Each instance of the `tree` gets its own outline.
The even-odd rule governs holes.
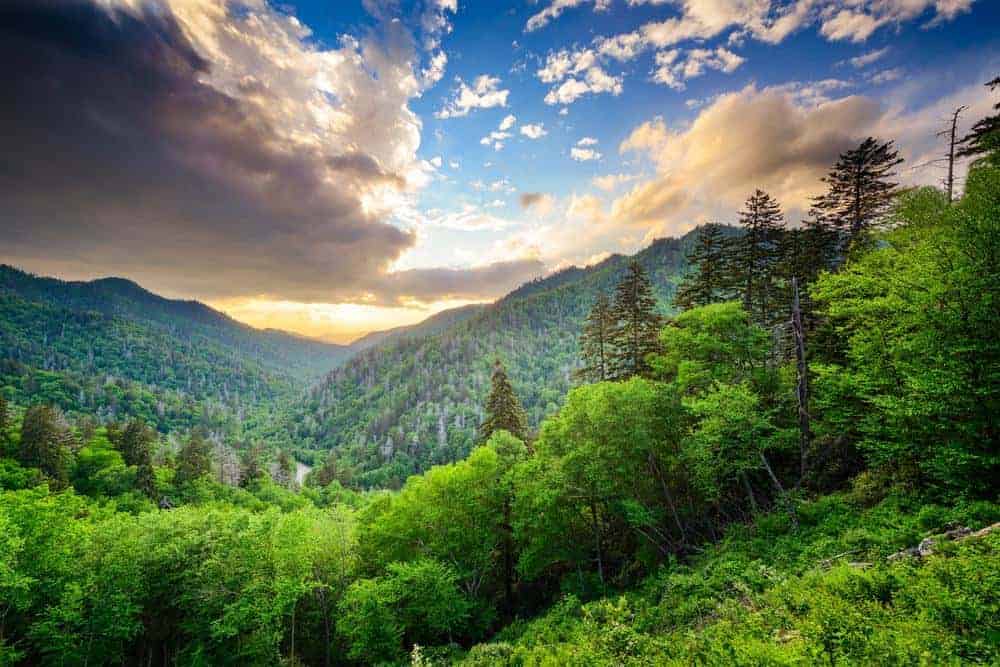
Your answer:
[[[35,405],[28,409],[22,421],[19,455],[20,462],[27,467],[37,467],[51,480],[52,486],[56,489],[66,488],[69,484],[69,475],[72,456],[69,448],[70,436],[69,429],[62,414],[57,408],[46,405]]]
[[[837,362],[817,366],[812,388],[814,410],[821,412],[813,427],[830,441],[849,433],[874,468],[900,482],[933,487],[959,494],[994,494],[1000,469],[1000,362],[1000,315],[995,296],[1000,290],[1000,168],[981,166],[970,170],[963,198],[950,205],[944,193],[927,187],[904,195],[898,205],[897,228],[885,235],[880,244],[837,273],[824,275],[813,288],[815,299],[847,345],[847,355]]]
[[[727,240],[722,231],[722,225],[715,223],[700,226],[695,243],[686,256],[688,266],[693,269],[678,287],[673,303],[679,308],[684,309],[705,305],[724,299],[728,296],[727,264],[729,256]]]
[[[837,162],[827,176],[822,179],[827,185],[827,192],[814,199],[810,215],[816,223],[838,232],[849,245],[858,241],[864,233],[880,223],[886,216],[898,191],[897,183],[893,181],[896,167],[903,162],[895,149],[893,141],[880,142],[869,136],[858,147],[841,154]]]
[[[741,294],[744,308],[755,320],[765,326],[771,324],[773,319],[772,304],[774,281],[778,259],[778,241],[784,226],[780,205],[767,193],[758,188],[746,201],[740,216],[740,223],[746,233],[734,240],[732,268],[736,273],[732,280]]]
[[[191,434],[179,453],[177,459],[177,470],[175,479],[180,485],[197,479],[210,472],[211,466],[211,445],[200,429],[196,429]]]
[[[0,390],[0,443],[5,443],[7,438],[8,420],[9,411],[6,396]]]
[[[958,152],[958,157],[969,157],[981,159],[989,162],[994,166],[1000,166],[1000,101],[992,107],[998,112],[976,122],[968,134],[959,141],[960,148]],[[985,85],[992,91],[1000,88],[1000,77],[996,77]]]
[[[656,302],[648,276],[642,266],[635,260],[629,264],[627,273],[616,289],[612,315],[615,322],[612,338],[614,345],[611,361],[611,378],[624,379],[638,375],[643,376],[649,373],[647,356],[658,350],[658,337],[662,319],[656,311]]]
[[[264,476],[264,470],[261,459],[262,457],[262,448],[260,444],[253,444],[247,448],[242,457],[241,463],[239,485],[244,488],[249,488],[255,486]]]
[[[144,464],[148,465],[151,461],[151,445],[156,439],[156,433],[144,423],[143,419],[138,419],[129,420],[124,429],[109,429],[108,434],[109,439],[121,454],[126,466],[139,466]]]
[[[601,292],[598,296],[586,320],[580,339],[580,352],[583,363],[583,367],[576,372],[582,378],[589,381],[603,381],[610,378],[611,339],[614,324],[610,301],[605,293]]]
[[[479,430],[479,436],[480,442],[486,442],[495,431],[502,430],[507,431],[522,441],[527,438],[527,419],[526,414],[510,382],[503,364],[497,359],[494,365],[491,382],[491,390],[487,400],[486,409],[486,416]]]
[[[275,482],[281,486],[287,487],[291,487],[293,482],[296,468],[295,463],[285,449],[281,449],[278,453],[274,466],[274,470],[273,477]]]

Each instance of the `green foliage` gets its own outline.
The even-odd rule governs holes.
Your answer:
[[[503,430],[522,440],[527,438],[527,422],[525,412],[509,380],[502,363],[498,359],[495,363],[491,381],[491,389],[486,401],[486,415],[480,427],[479,434],[480,442],[485,442],[496,432]]]
[[[211,446],[201,431],[194,431],[189,437],[177,456],[177,469],[175,480],[178,484],[184,484],[194,481],[210,472],[211,464]]]
[[[842,272],[825,276],[814,289],[838,336],[847,343],[845,357],[820,367],[816,385],[817,401],[824,409],[830,431],[847,424],[874,465],[892,468],[901,481],[932,484],[954,492],[987,493],[995,484],[1000,464],[997,421],[1000,407],[1000,348],[995,333],[1000,326],[996,297],[1000,289],[1000,170],[983,168],[970,172],[964,199],[951,206],[939,192],[920,189],[902,198],[896,217],[899,227],[885,236],[883,245],[848,264]]]
[[[69,475],[73,458],[69,447],[71,436],[68,426],[61,412],[51,406],[35,405],[27,411],[22,421],[19,450],[19,460],[25,466],[38,468],[46,477],[55,489],[65,488],[69,482]]]
[[[614,299],[611,310],[611,319],[614,324],[611,330],[610,374],[613,379],[624,379],[637,375],[644,376],[649,374],[648,356],[658,350],[657,341],[662,319],[657,311],[657,304],[648,275],[640,262],[634,260],[629,263],[627,272],[615,289]]]

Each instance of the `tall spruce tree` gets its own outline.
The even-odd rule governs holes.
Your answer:
[[[0,392],[0,444],[6,443],[7,439],[7,431],[9,427],[8,421],[9,417],[9,410],[6,398],[2,392]]]
[[[211,445],[201,430],[195,429],[179,453],[177,459],[176,481],[181,484],[195,480],[210,472],[211,466]]]
[[[690,271],[678,287],[674,300],[674,306],[684,310],[705,305],[726,299],[729,290],[727,264],[728,258],[727,241],[720,224],[710,223],[699,228],[695,243],[685,257]]]
[[[527,438],[527,419],[526,414],[510,382],[503,364],[498,358],[494,364],[491,382],[491,390],[487,399],[486,410],[486,416],[479,430],[479,441],[485,443],[495,431],[505,430],[524,442]]]
[[[155,432],[140,419],[133,419],[128,422],[123,430],[109,429],[109,438],[114,446],[119,450],[127,466],[138,466],[150,463],[152,445],[156,438]]]
[[[611,377],[615,379],[626,379],[635,375],[646,376],[651,371],[646,357],[660,348],[658,342],[662,319],[656,311],[656,302],[648,276],[640,263],[633,260],[629,265],[625,276],[616,288],[612,312],[615,323],[612,339],[614,345],[611,360]]]
[[[957,153],[958,157],[970,157],[980,159],[985,159],[995,164],[1000,164],[1000,102],[997,102],[993,107],[998,113],[986,117],[976,122],[967,135],[958,142],[961,147]],[[992,91],[1000,88],[1000,77],[996,77],[985,85]]]
[[[869,136],[856,148],[841,154],[837,162],[827,176],[822,179],[827,185],[827,192],[814,199],[810,214],[813,224],[824,229],[825,233],[837,232],[841,239],[839,254],[843,254],[845,247],[859,241],[863,234],[881,222],[887,213],[898,191],[898,185],[894,180],[896,167],[903,162],[895,149],[893,141],[881,142]]]
[[[36,405],[28,409],[22,422],[19,455],[20,462],[27,467],[38,467],[47,478],[55,489],[63,489],[69,485],[69,475],[72,456],[69,445],[71,438],[68,426],[61,412],[56,408],[46,405]]]
[[[740,213],[740,223],[745,233],[733,241],[732,265],[737,275],[734,281],[745,309],[754,321],[764,326],[772,325],[776,317],[773,312],[774,282],[779,258],[778,251],[779,238],[784,228],[784,220],[780,206],[768,193],[758,189],[746,201],[743,209]]]
[[[610,299],[602,291],[598,296],[586,320],[580,339],[580,353],[584,366],[577,371],[577,376],[587,381],[598,382],[610,379],[612,343],[611,341],[614,325]]]

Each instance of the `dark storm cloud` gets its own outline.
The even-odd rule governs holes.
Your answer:
[[[393,295],[409,293],[403,280],[386,278],[385,267],[414,242],[413,236],[366,213],[361,203],[365,189],[380,183],[401,186],[401,177],[384,171],[376,159],[360,151],[331,155],[308,145],[290,144],[254,106],[203,83],[210,66],[192,46],[169,11],[160,6],[141,12],[106,10],[84,0],[12,0],[0,6],[0,144],[4,157],[0,173],[0,259],[45,272],[127,274],[155,288],[207,298],[266,293],[288,299],[334,301],[385,285]],[[419,281],[421,293],[430,289],[434,279]]]

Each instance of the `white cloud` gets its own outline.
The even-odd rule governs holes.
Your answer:
[[[499,107],[506,107],[509,90],[498,88],[501,82],[500,78],[487,75],[480,75],[474,81],[472,87],[458,79],[459,86],[453,99],[443,108],[434,114],[438,118],[443,119],[466,116],[471,110]]]
[[[531,16],[526,23],[525,30],[529,32],[539,29],[545,26],[553,20],[558,18],[565,10],[585,4],[594,4],[594,11],[603,11],[608,9],[610,5],[610,0],[550,0],[550,4],[541,11]]]
[[[655,59],[655,68],[652,75],[653,81],[681,91],[686,87],[684,81],[703,75],[706,69],[712,69],[728,73],[735,71],[746,59],[720,46],[713,50],[700,48],[687,51],[682,57],[679,49],[657,52]]]
[[[439,156],[435,156],[429,160],[430,164],[437,168],[441,168],[443,163],[443,159]]]
[[[594,149],[586,148],[572,147],[570,153],[573,160],[581,162],[599,160],[602,156],[602,154]]]
[[[520,126],[520,133],[530,139],[535,140],[545,136],[549,133],[545,130],[543,124],[539,123],[540,124],[528,124]]]
[[[501,131],[506,131],[512,128],[516,122],[516,118],[514,115],[510,114],[503,119],[499,125],[498,129]]]
[[[886,47],[870,51],[858,56],[850,58],[848,62],[854,67],[860,69],[880,59],[890,51],[890,47]]]
[[[612,191],[621,185],[636,179],[638,175],[632,174],[618,173],[599,176],[594,176],[591,182],[594,186],[604,191],[608,192]]]
[[[599,143],[598,139],[586,136],[577,141],[577,146],[593,146]]]

